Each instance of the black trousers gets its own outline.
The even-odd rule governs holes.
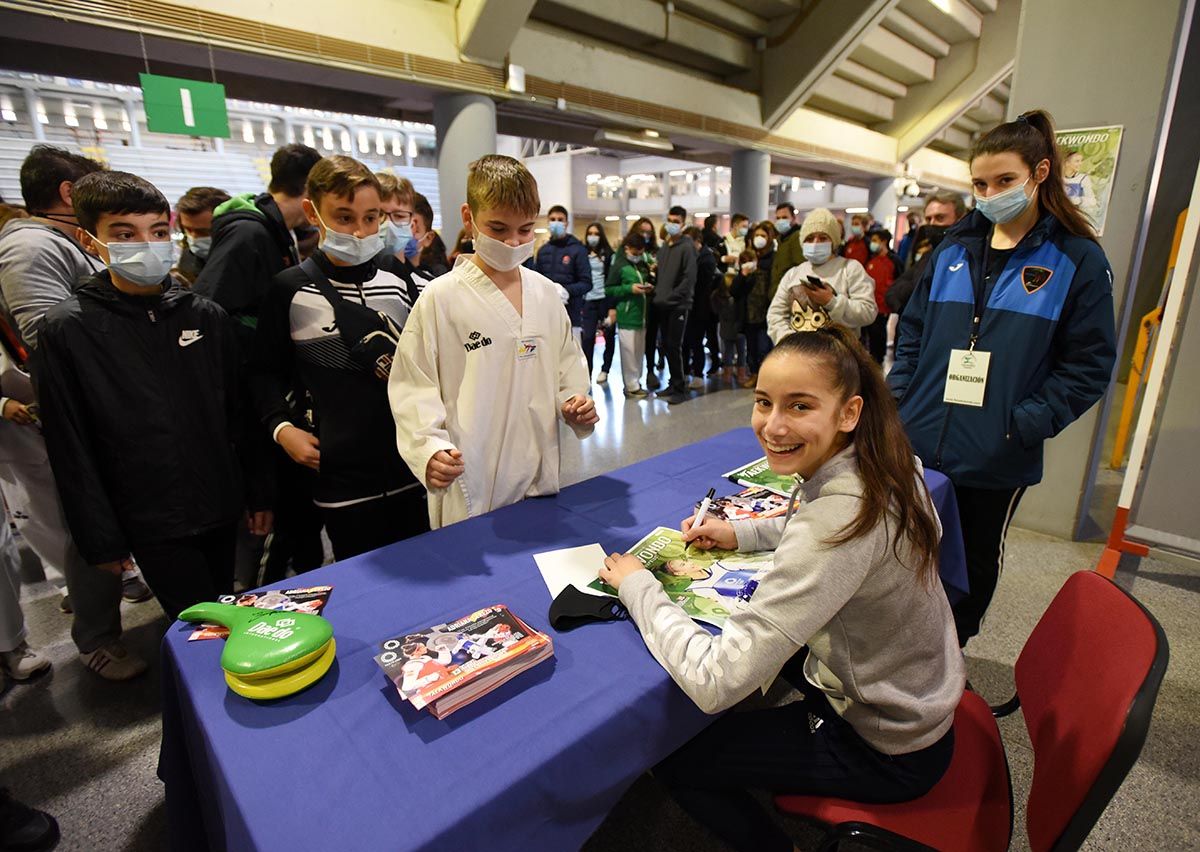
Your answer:
[[[887,338],[888,314],[879,314],[871,324],[863,328],[861,333],[863,342],[874,360],[882,365],[886,355],[887,347]]]
[[[298,575],[323,565],[325,553],[320,533],[324,525],[322,513],[312,500],[317,474],[310,469],[296,463],[280,451],[281,458],[276,470],[278,493],[275,503],[274,527],[263,559],[261,576],[257,585],[272,583],[284,579],[289,567]]]
[[[825,697],[801,678],[797,686],[805,692],[805,699],[779,708],[727,714],[657,766],[652,772],[686,812],[734,849],[749,852],[791,852],[794,844],[748,790],[756,787],[778,793],[836,796],[862,802],[883,803],[908,801],[926,793],[943,777],[953,754],[953,729],[926,749],[902,755],[886,755],[872,748],[834,711]]]
[[[665,338],[665,353],[669,374],[668,393],[686,393],[686,385],[684,378],[683,355],[683,344],[688,315],[688,310],[665,305],[654,305],[651,314],[656,316],[658,329],[662,332]],[[647,349],[650,344],[647,338]]]
[[[750,374],[757,374],[762,363],[773,347],[768,331],[767,323],[745,323],[744,332],[747,343],[747,360]]]
[[[703,378],[705,374],[706,356],[704,341],[704,337],[709,325],[713,313],[709,310],[701,310],[693,307],[687,318],[683,343],[683,372],[694,377]],[[718,364],[719,353],[713,363]]]
[[[322,508],[326,531],[329,536],[336,560],[340,561],[429,531],[429,519],[425,491],[418,486],[399,493],[339,508]]]
[[[145,580],[152,590],[169,619],[176,620],[180,612],[197,603],[217,600],[218,596],[232,593],[237,523],[232,523],[188,537],[134,547],[133,554]]]
[[[710,374],[715,374],[722,364],[720,345],[719,322],[717,314],[709,310],[705,331],[708,349],[711,360]]]
[[[645,357],[647,377],[651,376],[656,370],[656,365],[659,334],[659,321],[658,314],[653,304],[652,295],[647,297],[647,307],[645,319]]]
[[[992,599],[1003,564],[1005,539],[1010,522],[1017,509],[1025,488],[999,490],[974,488],[955,484],[955,493],[962,529],[970,590],[968,596],[954,606],[953,610],[960,646],[964,646],[970,638],[978,634],[983,619]]]
[[[582,310],[582,347],[590,376],[592,372],[596,333],[598,329],[602,331],[605,343],[602,366],[602,371],[606,373],[611,371],[615,347],[614,325],[603,325],[611,304],[606,298],[596,300],[585,300]]]

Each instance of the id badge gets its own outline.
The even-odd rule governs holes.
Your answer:
[[[953,349],[950,354],[944,394],[944,403],[982,407],[984,403],[988,370],[990,361],[990,353],[985,351]]]
[[[540,348],[540,343],[537,337],[529,337],[519,340],[517,348],[516,358],[517,362],[528,361],[535,359]]]

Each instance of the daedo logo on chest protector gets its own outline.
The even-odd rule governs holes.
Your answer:
[[[469,340],[463,344],[465,351],[470,352],[478,350],[484,347],[492,345],[492,339],[483,335],[477,331],[472,331],[469,336]]]

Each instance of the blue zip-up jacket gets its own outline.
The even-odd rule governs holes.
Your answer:
[[[592,287],[591,269],[586,246],[573,235],[567,234],[563,239],[547,241],[537,252],[535,270],[566,289],[570,295],[566,308],[572,327],[581,326],[581,314],[585,295]]]
[[[1107,390],[1116,358],[1111,267],[1096,242],[1069,234],[1052,214],[1044,216],[1016,247],[997,279],[983,295],[985,308],[975,349],[991,353],[984,405],[979,408],[943,402],[951,349],[969,349],[975,306],[975,289],[983,279],[984,250],[992,224],[976,210],[950,230],[930,260],[902,316],[898,332],[895,363],[888,377],[911,443],[925,465],[946,473],[955,483],[969,487],[1007,489],[1039,483],[1043,470],[1043,442],[1063,430],[1096,402]]]

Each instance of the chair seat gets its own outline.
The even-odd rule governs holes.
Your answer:
[[[1006,758],[998,728],[987,703],[977,693],[966,691],[956,710],[954,722],[955,746],[953,758],[945,775],[929,793],[915,800],[894,804],[865,804],[834,798],[799,795],[778,795],[774,803],[782,812],[807,817],[832,827],[845,823],[867,823],[945,852],[1002,852],[1008,848],[1012,829],[1011,788]]]

